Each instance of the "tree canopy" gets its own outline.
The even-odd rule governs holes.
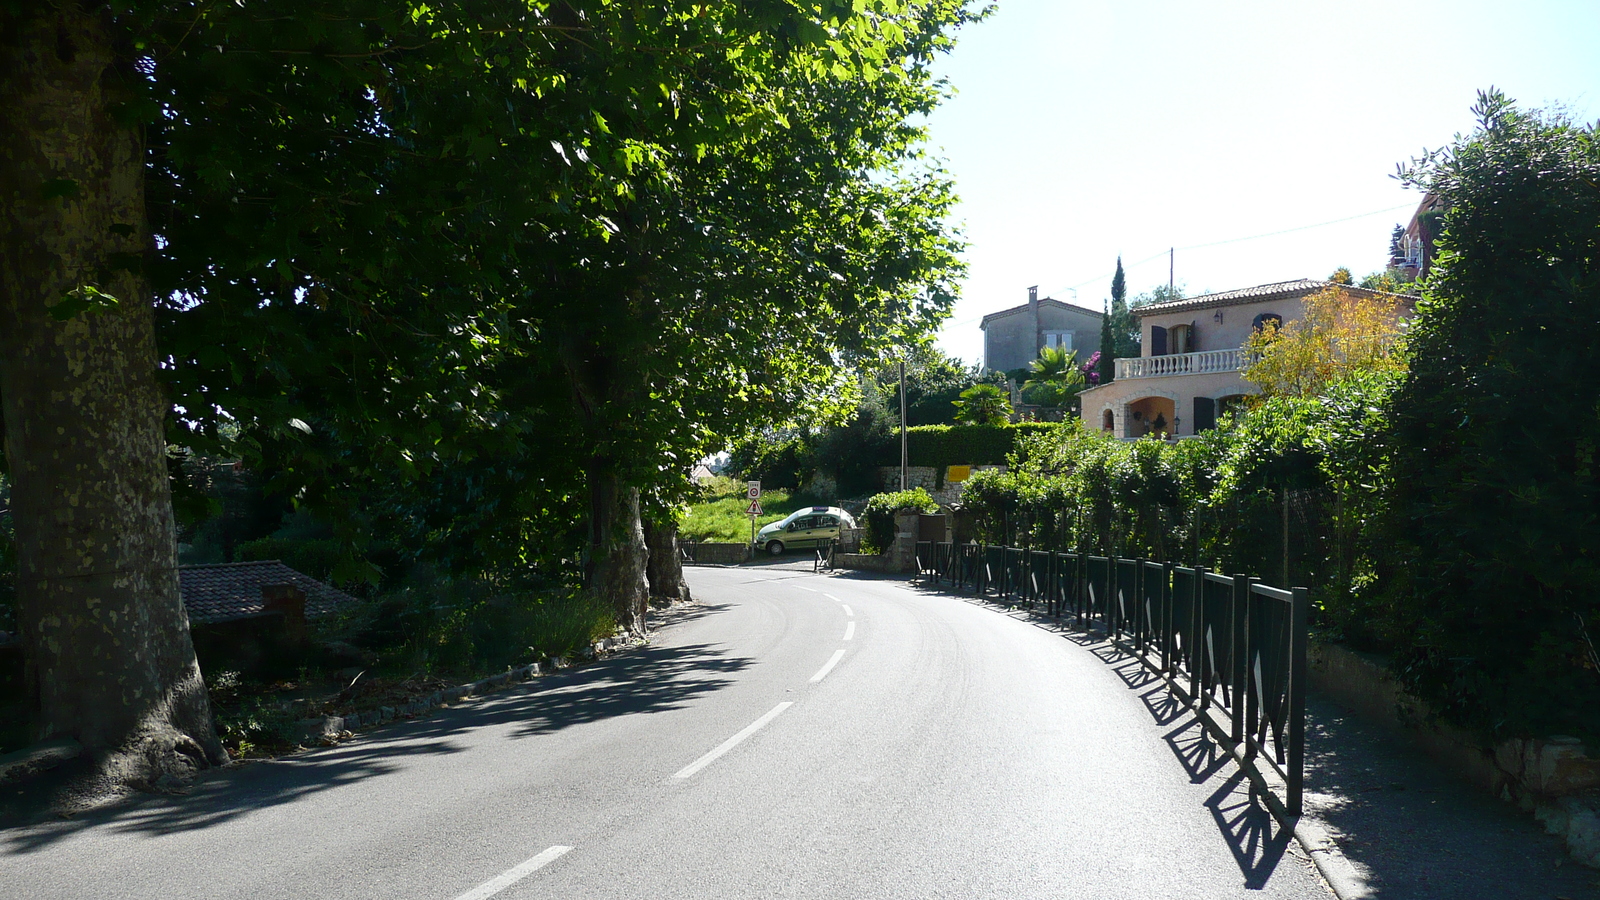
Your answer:
[[[1397,296],[1363,296],[1341,289],[1341,282],[1305,297],[1302,316],[1280,327],[1271,320],[1247,338],[1243,348],[1251,360],[1240,376],[1259,387],[1265,396],[1317,397],[1331,385],[1358,371],[1403,371],[1406,363],[1400,350],[1402,299]]]
[[[1087,375],[1078,364],[1076,352],[1062,348],[1044,347],[1029,367],[1029,377],[1022,386],[1023,400],[1051,408],[1075,411],[1078,401],[1078,394],[1088,386]]]
[[[991,425],[1002,424],[1009,421],[1012,409],[1010,402],[1004,390],[992,384],[981,383],[964,390],[953,404],[957,409],[957,422],[962,424],[977,425]]]
[[[1406,562],[1391,573],[1400,607],[1399,626],[1416,639],[1402,663],[1410,685],[1455,719],[1496,733],[1594,733],[1600,690],[1592,637],[1600,632],[1600,607],[1592,588],[1600,574],[1600,488],[1595,462],[1600,440],[1600,360],[1578,336],[1594,333],[1600,314],[1600,135],[1557,114],[1523,110],[1497,90],[1479,95],[1477,130],[1403,170],[1405,179],[1436,194],[1446,211],[1434,267],[1422,283],[1422,297],[1408,339],[1411,373],[1390,403],[1395,451],[1394,540]]]
[[[239,459],[278,492],[334,524],[347,555],[341,576],[376,576],[361,548],[380,533],[452,571],[508,576],[581,558],[586,582],[615,600],[619,623],[638,629],[643,606],[639,505],[668,505],[687,490],[685,471],[704,452],[805,409],[849,408],[848,374],[927,334],[954,302],[959,242],[944,223],[955,199],[948,176],[922,153],[919,124],[945,91],[929,66],[971,14],[966,0],[830,0],[802,8],[779,2],[619,3],[601,0],[381,3],[374,0],[289,0],[269,6],[144,0],[87,11],[84,49],[120,92],[81,97],[142,154],[126,155],[111,180],[135,187],[144,207],[119,216],[110,262],[137,274],[137,285],[81,273],[58,318],[88,317],[114,301],[156,312],[155,357],[173,405],[169,444]],[[0,16],[17,35],[65,11],[10,6]],[[22,589],[18,599],[24,633],[53,612]],[[20,182],[82,191],[43,170],[22,173]],[[18,465],[16,436],[33,425],[7,413],[9,460]],[[17,515],[19,542],[38,519]]]

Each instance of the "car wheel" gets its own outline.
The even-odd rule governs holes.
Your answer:
[[[785,547],[781,541],[774,540],[769,542],[766,547],[769,554],[773,556],[778,556],[784,553]]]

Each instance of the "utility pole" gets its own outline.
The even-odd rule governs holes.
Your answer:
[[[1175,289],[1175,248],[1169,247],[1169,295],[1168,299],[1171,299],[1171,295]]]
[[[906,387],[905,362],[903,352],[899,364],[899,396],[900,418],[901,455],[900,472],[900,488],[902,492],[908,490],[908,455],[906,401]]]

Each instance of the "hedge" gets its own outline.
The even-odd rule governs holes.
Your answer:
[[[1019,436],[1048,432],[1056,426],[1050,423],[1025,422],[1021,423],[989,426],[979,425],[934,425],[910,427],[907,431],[909,465],[942,468],[953,465],[1004,465]]]

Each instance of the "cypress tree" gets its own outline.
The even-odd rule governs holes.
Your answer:
[[[1099,372],[1101,385],[1114,380],[1115,361],[1124,349],[1127,342],[1122,332],[1129,317],[1126,296],[1126,286],[1124,270],[1119,255],[1111,286],[1111,299],[1102,321]]]

